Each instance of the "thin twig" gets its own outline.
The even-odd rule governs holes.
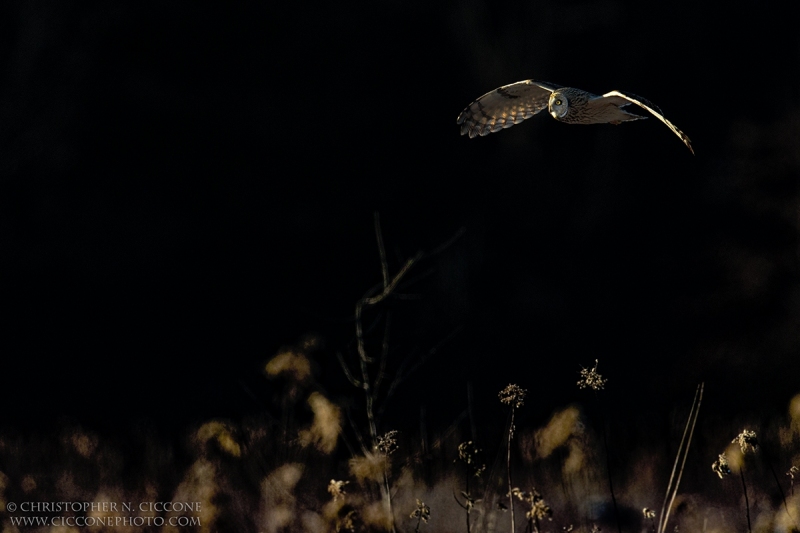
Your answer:
[[[745,480],[743,472],[744,470],[744,465],[742,464],[739,470],[740,472],[740,476],[742,481],[745,501],[746,505],[746,513],[748,528],[748,532],[752,533],[751,522],[750,515],[749,502]]]
[[[348,367],[341,353],[342,352],[337,351],[336,354],[341,367],[348,381],[357,388],[362,388],[362,384],[353,376]]]
[[[467,385],[467,392],[468,412],[469,416],[470,426],[472,441],[476,443],[478,442],[476,425],[473,408],[473,391],[472,382],[468,380]]]
[[[620,516],[619,513],[613,485],[610,461],[610,454],[609,450],[606,425],[604,420],[601,421],[603,432],[603,438],[605,450],[609,488],[615,515],[615,517],[618,529],[618,533],[622,533],[621,528]],[[605,419],[605,406],[600,400],[599,396],[595,390],[595,394],[598,404],[600,404],[601,418]]]
[[[344,409],[351,427],[352,428],[363,454],[366,456],[370,451],[368,447],[366,446],[359,430],[352,417],[349,409]]]
[[[385,409],[387,402],[393,395],[398,387],[405,381],[429,359],[439,351],[443,345],[457,335],[463,328],[463,326],[457,326],[454,330],[430,349],[406,372],[406,368],[412,360],[415,352],[410,353],[400,364],[394,378],[390,384],[383,403],[379,409],[378,416],[380,417]]]
[[[492,461],[485,475],[482,488],[484,496],[482,508],[481,519],[485,520],[487,516],[495,506],[505,505],[499,499],[504,496],[499,492],[503,485],[501,473],[504,461],[504,452],[502,445],[505,438],[505,434],[501,440],[500,444],[497,448]],[[510,410],[507,415],[506,425],[508,424],[511,415]],[[467,414],[465,410],[464,415]]]
[[[771,462],[766,455],[766,451],[762,456],[763,456],[775,480],[785,508],[787,514],[794,525],[796,531],[800,529],[789,511],[787,501],[779,480]]]
[[[380,386],[386,374],[386,368],[388,359],[389,345],[388,343],[391,319],[390,321],[391,316],[388,312],[384,324],[384,332],[383,336],[380,361],[378,373],[375,380],[374,389],[374,394],[377,396],[379,392]]]
[[[507,453],[507,476],[508,488],[509,506],[511,522],[511,533],[514,533],[515,529],[515,518],[513,497],[512,490],[512,482],[511,457],[511,444],[514,428],[515,407],[512,403],[511,408],[511,415],[508,438]]]
[[[435,345],[424,353],[422,357],[402,376],[401,381],[404,381],[428,361],[429,358],[437,354],[443,345],[459,334],[463,330],[464,326],[460,325],[455,327],[452,331]]]
[[[453,489],[453,496],[457,504],[463,508],[461,509],[467,509],[467,506],[463,504],[459,501],[457,496],[455,493],[455,489]]]
[[[381,228],[380,221],[380,217],[378,212],[374,212],[374,222],[377,242],[378,244],[381,266],[384,289],[389,284],[389,275],[388,266]]]
[[[470,483],[471,473],[468,465],[466,475],[466,481],[465,485],[466,491],[466,496],[469,500],[466,508],[466,519],[467,533],[471,533],[471,514],[472,502],[473,502],[470,490]]]
[[[445,250],[466,233],[466,227],[462,226],[450,239],[426,254],[429,257],[437,254]]]
[[[383,474],[384,485],[384,489],[386,494],[388,511],[390,515],[391,521],[391,530],[392,532],[396,531],[395,521],[393,509],[392,505],[392,501],[391,488],[390,489],[388,474],[385,467]]]
[[[689,449],[691,445],[694,430],[701,405],[704,387],[704,382],[698,385],[695,396],[679,447],[665,496],[664,504],[659,519],[658,533],[662,533],[667,525],[668,520],[675,498],[677,494]],[[674,490],[672,484],[679,460],[681,464]],[[686,442],[686,446],[684,450],[684,441]],[[688,442],[686,440],[687,435],[688,430]],[[669,498],[669,506],[666,505]],[[683,457],[681,462],[681,456],[683,452]]]

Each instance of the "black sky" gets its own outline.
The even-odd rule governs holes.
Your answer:
[[[460,235],[444,251],[425,257],[414,272],[413,299],[394,302],[397,358],[443,344],[395,404],[437,404],[444,424],[464,408],[467,381],[491,397],[511,380],[540,392],[544,412],[572,397],[578,369],[596,359],[618,384],[620,405],[633,396],[667,408],[705,379],[709,395],[744,409],[780,409],[798,389],[797,177],[800,166],[800,37],[779,4],[694,2],[645,3],[623,0],[563,2],[456,0],[441,3],[390,1],[326,6],[245,2],[238,7],[181,2],[9,2],[0,13],[0,302],[7,317],[0,324],[5,377],[2,395],[10,423],[47,425],[61,415],[102,425],[121,413],[184,422],[259,412],[272,396],[260,365],[279,349],[314,331],[326,342],[318,356],[319,380],[340,396],[348,390],[333,355],[353,348],[353,305],[381,276],[372,215],[379,211],[391,269]],[[695,157],[656,119],[620,126],[566,126],[543,114],[509,130],[480,139],[461,138],[455,117],[472,99],[498,86],[530,77],[601,93],[618,88],[646,96],[694,140]]]

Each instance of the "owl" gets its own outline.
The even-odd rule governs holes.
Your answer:
[[[470,138],[480,135],[484,136],[519,123],[546,108],[554,119],[570,124],[591,124],[606,123],[615,124],[647,118],[622,109],[630,104],[634,104],[646,110],[662,122],[683,141],[693,155],[694,153],[689,137],[663,116],[660,109],[643,98],[615,90],[601,95],[596,95],[580,89],[564,87],[546,82],[525,80],[500,87],[480,97],[467,106],[457,118],[457,123],[461,125],[461,135],[468,134]]]

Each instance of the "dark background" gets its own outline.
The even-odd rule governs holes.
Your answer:
[[[169,428],[220,416],[234,419],[270,408],[275,385],[263,376],[261,365],[282,347],[314,332],[325,344],[315,355],[318,382],[340,400],[352,393],[334,360],[336,351],[352,355],[354,303],[381,278],[372,214],[379,211],[391,272],[419,250],[429,252],[457,237],[439,253],[426,255],[409,278],[414,299],[393,301],[393,362],[439,349],[400,390],[388,415],[399,428],[426,404],[434,426],[450,423],[466,407],[466,383],[493,410],[497,392],[511,381],[529,389],[534,419],[577,397],[578,370],[599,358],[611,403],[634,418],[688,404],[696,384],[704,379],[709,413],[781,414],[798,387],[798,172],[800,165],[800,33],[778,2],[738,2],[601,0],[563,2],[455,0],[445,2],[384,0],[366,3],[242,3],[236,6],[188,2],[5,2],[0,9],[0,293],[3,423],[46,427],[62,416],[109,429],[133,417],[149,417]],[[498,86],[530,77],[601,93],[617,88],[644,95],[692,138],[696,156],[655,119],[623,125],[568,126],[543,114],[507,131],[472,140],[460,136],[455,116],[474,98]]]

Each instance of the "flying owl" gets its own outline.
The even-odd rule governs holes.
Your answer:
[[[481,96],[464,109],[457,118],[457,123],[461,125],[461,135],[468,134],[470,138],[480,135],[484,136],[519,123],[546,108],[555,119],[570,124],[588,124],[607,123],[614,124],[647,118],[622,109],[632,103],[648,111],[673,131],[694,154],[689,137],[665,118],[658,107],[641,97],[616,91],[611,91],[600,96],[579,89],[561,86],[545,82],[525,80],[500,87]]]

